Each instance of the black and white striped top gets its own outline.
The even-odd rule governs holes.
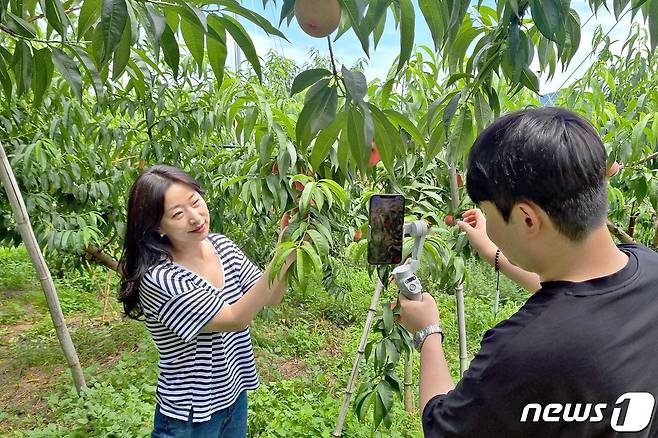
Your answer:
[[[157,385],[156,398],[164,415],[187,422],[191,409],[193,422],[201,422],[209,420],[212,413],[232,405],[241,391],[257,389],[258,383],[249,329],[236,332],[199,333],[201,328],[227,303],[232,304],[242,297],[261,276],[261,272],[229,238],[219,234],[211,234],[208,238],[216,250],[224,275],[224,285],[222,289],[217,289],[200,276],[175,262],[164,261],[148,270],[140,284],[139,294],[147,326],[159,351],[159,376]]]

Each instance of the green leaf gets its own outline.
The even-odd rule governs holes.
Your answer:
[[[300,284],[302,290],[304,290],[307,281],[306,274],[306,269],[305,262],[308,256],[306,251],[298,250],[296,254],[296,269],[297,279]]]
[[[17,16],[10,12],[6,13],[7,20],[6,24],[9,29],[13,31],[17,34],[24,37],[32,39],[37,37],[37,33],[32,24]]]
[[[91,59],[88,55],[82,48],[76,47],[74,50],[83,67],[91,79],[98,102],[102,103],[104,99],[104,87],[98,71],[95,65]]]
[[[337,115],[333,122],[327,127],[319,132],[312,149],[310,160],[311,165],[313,169],[318,169],[327,156],[331,148],[337,140],[339,133],[345,124],[347,113],[343,111]]]
[[[534,22],[541,33],[547,38],[560,44],[562,43],[557,36],[564,24],[566,15],[561,0],[530,0],[531,14]]]
[[[308,210],[310,205],[310,201],[314,194],[317,184],[318,183],[314,181],[310,181],[305,184],[304,189],[300,197],[299,205],[299,209],[300,214],[305,215]]]
[[[373,37],[374,42],[374,46],[376,49],[382,37],[385,29],[387,14],[383,13],[380,19],[377,23],[375,27]]]
[[[375,123],[375,137],[381,160],[391,176],[393,176],[393,161],[398,152],[402,150],[403,146],[401,138],[399,133],[382,111],[372,104],[368,104]]]
[[[268,20],[256,13],[244,7],[238,2],[234,0],[205,0],[200,3],[200,5],[221,5],[227,10],[243,17],[256,25],[269,35],[274,35],[288,41],[285,35],[280,30],[273,26]]]
[[[314,244],[318,251],[318,254],[322,257],[326,257],[329,255],[330,245],[324,236],[318,231],[314,229],[308,229],[307,232],[311,238]]]
[[[227,54],[226,37],[225,30],[222,24],[216,16],[210,15],[208,18],[208,28],[207,47],[208,59],[218,84],[222,84],[223,80],[225,65]]]
[[[6,101],[10,103],[12,96],[12,89],[13,85],[8,73],[6,69],[0,69],[0,83],[2,86]]]
[[[347,195],[344,189],[339,184],[334,181],[330,179],[323,179],[317,182],[319,185],[328,187],[333,194],[335,198],[339,201],[341,205],[345,204],[347,199]],[[321,224],[317,223],[319,231],[323,231]],[[331,236],[330,233],[325,233],[329,240]]]
[[[404,65],[409,61],[413,48],[415,28],[415,16],[414,7],[411,0],[399,0],[400,10],[400,53],[396,73],[399,73]]]
[[[197,20],[191,21],[183,18],[180,25],[183,38],[189,51],[192,55],[198,66],[200,71],[202,70],[203,64],[205,45],[205,33],[203,28],[197,24]]]
[[[281,10],[279,24],[280,25],[287,17],[288,21],[288,25],[289,25],[294,15],[294,8],[295,0],[284,0],[283,3]]]
[[[152,43],[156,61],[159,61],[159,56],[161,43],[161,39],[167,25],[167,20],[165,16],[157,12],[151,3],[146,3],[147,16],[150,26],[151,31],[149,35],[152,39],[151,43]]]
[[[648,123],[654,115],[650,113],[643,116],[641,120],[633,127],[631,141],[634,148],[640,148],[644,146],[643,142],[644,138],[644,131]]]
[[[305,104],[298,118],[296,129],[297,140],[304,153],[312,138],[316,135],[318,131],[327,127],[336,118],[337,104],[337,91],[335,87],[324,87]]]
[[[374,31],[378,23],[382,21],[386,15],[387,9],[391,3],[391,0],[374,0],[369,2],[368,6],[368,10],[361,24],[364,33],[368,35]]]
[[[48,22],[62,37],[66,37],[66,30],[70,23],[68,19],[60,1],[58,0],[44,0],[45,6],[45,14]]]
[[[82,102],[82,78],[76,62],[61,50],[57,48],[52,48],[52,60],[54,65],[66,80],[67,82],[78,99]]]
[[[260,62],[253,43],[248,34],[241,24],[230,16],[225,15],[220,17],[223,23],[225,28],[231,35],[238,45],[253,68],[260,81],[262,81],[262,74]]]
[[[459,162],[459,159],[464,152],[469,149],[472,144],[474,139],[472,114],[470,108],[466,105],[464,105],[458,118],[454,128],[448,150],[451,162]]]
[[[160,42],[162,48],[164,53],[164,59],[166,64],[172,69],[175,80],[178,76],[179,62],[180,57],[178,44],[171,28],[167,24],[162,35]]]
[[[364,173],[367,169],[371,148],[370,142],[366,140],[363,128],[365,122],[363,116],[355,106],[350,105],[347,122],[347,131],[351,155],[358,168]]]
[[[131,31],[131,26],[127,22],[120,42],[114,53],[112,71],[112,79],[116,81],[124,72],[130,58],[132,38]]]
[[[321,68],[317,68],[304,71],[299,74],[294,78],[291,88],[291,96],[292,96],[300,92],[324,78],[331,76],[332,74],[329,70]]]
[[[100,16],[102,4],[102,0],[84,0],[81,9],[77,25],[78,29],[77,39],[80,40],[96,22]]]
[[[51,83],[54,69],[51,52],[48,48],[45,48],[34,51],[34,66],[35,66],[32,84],[34,95],[34,105],[39,106],[42,101],[44,93]]]
[[[125,0],[103,0],[100,25],[103,33],[104,51],[103,61],[107,60],[120,42],[125,27],[128,20],[128,13]]]
[[[648,12],[648,24],[652,51],[655,52],[658,47],[658,0],[650,0]]]
[[[525,67],[522,73],[521,82],[527,88],[536,93],[539,93],[539,80],[537,76],[527,67]]]
[[[381,304],[382,308],[382,316],[384,325],[384,329],[388,334],[393,330],[394,326],[394,317],[393,312],[388,302],[384,302]]]
[[[491,109],[481,93],[477,93],[474,97],[474,107],[475,119],[477,128],[477,132],[483,131],[493,120],[493,113]]]
[[[13,67],[14,75],[16,79],[16,85],[17,95],[21,95],[26,91],[31,88],[33,65],[32,53],[29,45],[23,40],[17,41],[11,63]]]
[[[369,57],[369,41],[368,36],[365,32],[361,27],[360,18],[357,5],[355,0],[338,0],[341,5],[341,9],[346,12],[350,22],[350,24],[361,44],[363,50],[365,54]]]
[[[426,144],[425,140],[422,134],[418,128],[414,124],[414,123],[402,114],[392,109],[388,109],[384,111],[384,112],[391,122],[403,128],[411,137],[415,141],[418,146],[425,148]]]
[[[445,22],[441,13],[442,7],[441,2],[437,2],[436,0],[418,0],[419,6],[432,35],[432,39],[434,44],[434,48],[438,51],[442,43],[445,31]]]
[[[365,76],[362,72],[349,70],[343,66],[342,69],[343,81],[345,85],[347,92],[354,101],[358,103],[363,101],[367,91],[367,81]]]
[[[316,271],[321,272],[322,270],[322,263],[320,257],[311,243],[305,240],[301,248],[303,251],[307,253],[312,264]]]
[[[268,278],[270,285],[275,280],[279,273],[285,261],[290,254],[295,250],[296,246],[294,242],[283,242],[277,246],[275,254],[272,261],[272,267],[269,273],[269,278]]]
[[[358,403],[355,402],[355,408],[359,421],[363,422],[372,403],[377,396],[375,392],[371,389],[363,395],[362,399],[357,399]]]

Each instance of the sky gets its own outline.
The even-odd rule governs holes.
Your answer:
[[[595,28],[600,24],[605,32],[610,31],[609,35],[613,41],[620,41],[612,46],[612,51],[619,51],[631,27],[631,13],[626,14],[617,25],[614,15],[601,8],[596,16],[593,15],[586,0],[571,0],[571,7],[579,14],[582,25],[580,46],[565,73],[559,65],[553,78],[549,80],[545,77],[540,78],[540,94],[556,91],[562,86],[568,85],[584,73],[594,60],[591,43]],[[294,18],[288,27],[284,21],[280,28],[289,41],[268,35],[254,24],[242,20],[254,43],[258,53],[262,58],[271,48],[281,54],[296,61],[301,66],[308,58],[309,49],[315,48],[324,54],[328,53],[326,38],[313,38],[302,31]],[[384,33],[376,50],[372,51],[364,72],[369,81],[376,78],[384,79],[399,51],[399,33],[395,28],[393,19],[389,16]],[[350,30],[333,43],[333,48],[336,59],[341,63],[349,67],[365,55],[358,40]],[[281,1],[276,4],[271,0],[264,9],[261,0],[243,0],[242,5],[261,14],[276,26],[280,15]],[[430,32],[415,1],[416,17],[415,44],[433,47]],[[646,28],[640,12],[634,20]],[[494,1],[486,0],[482,3],[493,6]],[[533,70],[537,70],[539,66],[533,65]]]

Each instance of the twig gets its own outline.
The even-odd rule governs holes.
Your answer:
[[[626,164],[625,167],[633,167],[644,163],[652,160],[658,157],[658,152],[656,152],[649,155],[634,162]]]
[[[337,68],[336,68],[334,56],[331,41],[330,36],[327,36],[328,47],[330,55],[331,65],[332,63],[333,75],[336,76],[337,76]]]
[[[606,222],[606,224],[610,232],[614,235],[623,243],[635,243],[634,239],[630,236],[620,227],[608,219]]]
[[[34,16],[27,19],[26,21],[30,22],[30,23],[44,17],[46,15],[44,14],[40,14],[35,16]],[[68,9],[64,11],[66,15],[67,14],[78,10],[82,8],[78,6],[77,7],[73,7]]]

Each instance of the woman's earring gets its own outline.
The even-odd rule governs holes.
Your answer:
[[[162,238],[164,238],[165,235],[161,233],[160,236]]]

